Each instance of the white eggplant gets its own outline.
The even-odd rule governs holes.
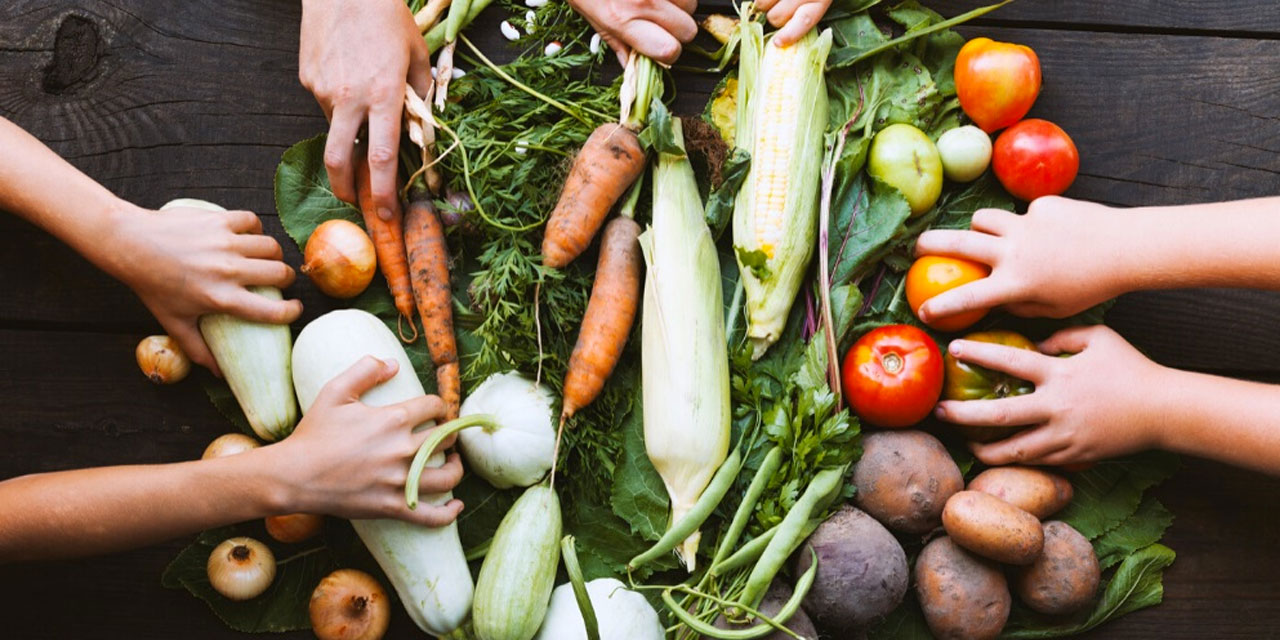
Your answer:
[[[435,529],[391,519],[352,520],[353,527],[387,575],[414,622],[424,631],[443,638],[464,638],[462,628],[470,611],[474,587],[455,523]],[[299,335],[293,350],[293,378],[304,413],[309,408],[324,385],[367,355],[397,361],[400,369],[394,377],[365,393],[360,400],[371,406],[386,406],[424,395],[424,390],[399,340],[378,318],[361,310],[337,310],[324,315],[307,325]],[[452,499],[451,493],[422,496],[422,502],[439,505]],[[437,451],[428,461],[430,467],[443,466],[445,456]]]
[[[599,578],[585,584],[596,617],[600,640],[665,640],[665,630],[656,612],[643,595],[628,589],[618,580],[611,578]],[[535,640],[587,640],[584,619],[570,583],[559,585],[553,592],[546,616]]]
[[[514,372],[491,375],[474,389],[461,405],[460,417],[486,413],[493,416],[501,427],[495,431],[481,426],[471,427],[460,431],[458,437],[467,468],[479,475],[496,488],[503,489],[515,486],[528,487],[541,480],[552,466],[555,448],[556,429],[553,425],[553,394],[549,389]]]
[[[203,315],[198,322],[200,331],[256,436],[268,441],[276,441],[290,434],[298,417],[290,370],[291,334],[288,326],[253,322],[223,313]],[[178,199],[165,204],[161,210],[179,207],[198,208],[213,211],[226,211],[223,207],[202,200]],[[284,297],[278,287],[254,286],[249,291],[273,300],[280,300]]]

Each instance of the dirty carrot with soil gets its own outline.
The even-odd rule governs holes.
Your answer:
[[[444,234],[444,229],[430,200],[424,196],[417,196],[409,203],[404,220],[404,233],[409,261],[412,292],[423,325],[427,346],[436,370],[437,392],[446,405],[446,421],[458,417],[461,391],[459,364],[452,315],[452,296],[448,266],[449,256]]]
[[[646,57],[634,54],[626,67],[620,97],[621,106],[619,122],[602,124],[594,129],[573,161],[556,206],[548,219],[542,246],[544,264],[553,268],[564,268],[588,247],[613,206],[642,174],[646,165],[646,152],[637,134],[647,124],[650,102],[661,97],[662,88],[661,77],[654,63]]]
[[[410,281],[408,260],[403,235],[402,220],[403,216],[398,201],[392,210],[392,219],[386,222],[379,217],[372,195],[370,173],[368,164],[362,156],[356,163],[356,181],[358,202],[363,215],[364,224],[374,244],[377,261],[393,297],[395,307],[400,314],[399,334],[403,341],[411,343],[417,339],[418,333],[413,317],[413,298]],[[406,338],[402,324],[406,319],[413,330],[412,336]]]

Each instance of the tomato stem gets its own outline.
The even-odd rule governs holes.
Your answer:
[[[882,356],[881,364],[884,370],[890,374],[897,374],[904,368],[904,359],[898,353],[889,353]]]

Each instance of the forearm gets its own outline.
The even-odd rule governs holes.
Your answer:
[[[171,464],[109,467],[29,475],[0,483],[0,563],[98,554],[148,545],[205,529],[262,517],[284,511],[289,500],[286,484],[273,474],[289,466],[273,462],[274,450],[266,448],[224,458]]]
[[[111,271],[108,252],[102,250],[103,239],[109,237],[117,217],[136,210],[134,206],[120,199],[104,187],[68,163],[31,135],[7,120],[0,118],[0,145],[5,151],[0,157],[0,209],[13,213],[44,229],[105,270]]]
[[[1231,202],[1169,207],[1148,207],[1114,213],[1118,231],[1109,234],[1108,260],[1113,261],[1117,292],[1192,287],[1239,287],[1280,290],[1280,196]]]
[[[1166,369],[1160,384],[1152,387],[1158,392],[1161,407],[1152,425],[1154,438],[1160,448],[1180,453],[1209,458],[1237,466],[1245,467],[1271,474],[1280,474],[1280,386],[1238,380],[1217,376]]]

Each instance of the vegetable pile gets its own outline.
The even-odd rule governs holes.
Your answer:
[[[1022,119],[1039,91],[1040,63],[1026,46],[964,39],[949,28],[999,5],[947,20],[914,1],[837,0],[818,28],[787,49],[773,46],[751,4],[707,22],[725,46],[711,56],[721,78],[702,116],[676,118],[662,99],[671,82],[650,60],[633,57],[622,76],[608,82],[598,41],[565,3],[547,3],[502,24],[525,53],[499,67],[461,32],[488,1],[410,2],[431,44],[443,44],[434,94],[413,105],[400,169],[408,204],[389,221],[333,197],[323,167],[324,135],[286,151],[276,175],[277,206],[287,233],[304,249],[316,285],[351,305],[310,322],[290,349],[221,319],[226,351],[209,341],[236,394],[212,385],[209,395],[244,431],[274,440],[291,430],[294,389],[304,412],[325,382],[367,353],[401,362],[400,373],[362,398],[383,405],[430,391],[441,395],[455,420],[436,429],[412,464],[405,501],[449,499],[417,495],[417,473],[444,460],[436,447],[455,431],[469,473],[453,493],[468,505],[456,523],[436,530],[384,519],[347,523],[307,516],[208,531],[174,561],[163,579],[204,599],[229,626],[245,632],[314,628],[322,638],[344,623],[375,639],[386,629],[386,606],[438,638],[656,638],[931,637],[1052,637],[1076,634],[1161,600],[1161,575],[1174,553],[1158,543],[1173,516],[1145,493],[1175,471],[1175,457],[1149,453],[1063,474],[1024,468],[982,469],[962,443],[1008,434],[954,430],[928,418],[939,398],[973,399],[1029,393],[1031,384],[947,358],[939,347],[956,334],[1021,346],[1066,325],[1101,322],[1103,308],[1061,321],[1026,321],[988,312],[921,323],[914,314],[925,299],[988,274],[984,266],[932,255],[913,261],[914,239],[928,228],[967,228],[973,212],[1067,189],[1079,158],[1067,135],[1049,122]],[[281,559],[230,594],[207,564],[242,536],[230,546]],[[293,379],[287,396],[247,392],[232,361],[252,362],[244,350],[261,351],[254,380]],[[232,454],[257,442],[220,438],[219,453]],[[1008,581],[996,561],[1019,566]]]

